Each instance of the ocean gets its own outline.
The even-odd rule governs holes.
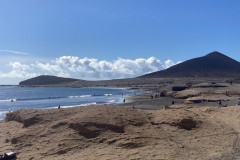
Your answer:
[[[0,121],[4,118],[9,111],[13,111],[21,109],[26,109],[30,108],[35,109],[41,109],[56,108],[60,105],[61,108],[64,108],[76,106],[97,105],[106,104],[115,104],[122,103],[124,98],[130,96],[141,93],[138,91],[125,89],[105,88],[56,88],[34,87],[9,87],[5,86],[0,88]]]

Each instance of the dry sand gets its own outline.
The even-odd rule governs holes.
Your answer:
[[[136,160],[142,160],[177,159],[181,160],[192,159],[210,159],[214,160],[225,159],[240,159],[240,106],[230,106],[237,102],[239,95],[239,87],[237,84],[233,86],[224,83],[227,87],[214,88],[213,86],[207,87],[200,84],[182,91],[176,92],[168,90],[168,97],[162,97],[159,99],[151,99],[149,95],[158,93],[159,90],[130,98],[130,103],[118,105],[77,107],[64,109],[48,109],[40,110],[34,109],[22,110],[8,113],[6,118],[0,122],[0,145],[1,153],[12,151],[17,152],[18,159],[23,160],[68,160],[73,159],[110,160],[114,159],[123,160],[129,159]],[[225,98],[232,99],[227,103],[228,107],[216,107],[219,105],[215,101],[207,103],[197,104],[185,104],[188,94],[198,94],[197,98],[206,98],[210,97],[215,100]],[[170,105],[172,100],[176,101],[175,105]],[[226,98],[226,91],[229,93]],[[162,109],[162,105],[167,105]]]
[[[147,111],[115,106],[96,106],[78,107],[65,109],[25,110],[16,111],[8,114],[5,120],[0,123],[0,140],[1,152],[14,151],[18,153],[18,159],[26,160],[31,159],[52,159],[104,159],[184,159],[240,159],[240,141],[239,137],[240,129],[240,107],[236,106],[223,108],[203,107],[187,107],[183,105],[176,105],[164,110]]]

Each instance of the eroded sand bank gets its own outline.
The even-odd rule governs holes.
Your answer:
[[[24,110],[13,112],[8,114],[5,120],[0,122],[0,144],[2,152],[14,151],[18,153],[18,159],[102,159],[210,159],[239,158],[240,141],[239,137],[240,129],[240,107],[235,106],[224,108],[202,107],[186,107],[182,105],[176,105],[164,110],[150,111],[137,110],[125,107],[111,106],[92,106],[63,109],[35,110]]]

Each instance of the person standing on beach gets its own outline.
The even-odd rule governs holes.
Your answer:
[[[219,101],[219,107],[223,106],[222,105],[222,101],[220,99]]]
[[[239,97],[238,103],[235,105],[240,105],[240,99]]]
[[[123,102],[125,103],[126,100],[124,98]]]

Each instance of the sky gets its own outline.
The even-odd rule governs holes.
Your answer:
[[[240,26],[240,12],[239,8],[240,4],[240,0],[43,0],[39,1],[35,0],[0,0],[0,84],[18,84],[20,81],[41,75],[51,75],[75,78],[89,80],[96,80],[126,78],[136,77],[148,73],[165,69],[171,66],[189,59],[203,56],[214,51],[218,51],[240,62],[240,34],[239,30]]]

